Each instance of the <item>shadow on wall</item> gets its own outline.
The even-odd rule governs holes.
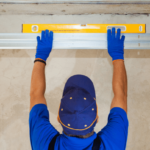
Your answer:
[[[108,50],[85,50],[81,49],[83,50],[52,50],[47,60],[47,63],[48,65],[52,58],[107,58],[110,65],[112,65],[112,60],[107,51]],[[34,61],[35,57],[36,50],[30,49],[25,50],[15,49],[12,50],[8,49],[0,49],[0,61],[2,57],[5,58],[9,57],[16,58],[22,58],[20,57],[27,58],[31,58],[32,61]],[[148,50],[125,50],[124,53],[124,58],[150,58],[150,49]]]
[[[71,58],[109,58],[109,54],[108,54],[107,50],[82,50],[84,49],[78,50],[55,50],[57,49],[53,50],[52,51],[50,55],[51,56],[55,58],[64,58],[62,57]],[[23,50],[17,49],[9,50],[11,49],[0,49],[0,58],[3,57],[30,57],[34,57],[36,51],[32,49]],[[150,49],[148,50],[125,50],[124,53],[124,57],[127,58],[150,58]]]

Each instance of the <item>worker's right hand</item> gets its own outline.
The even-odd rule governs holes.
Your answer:
[[[112,57],[112,61],[115,60],[119,59],[123,59],[124,61],[124,44],[125,36],[123,35],[120,40],[121,30],[122,29],[118,29],[117,32],[116,36],[115,34],[115,28],[112,28],[112,33],[111,32],[110,28],[109,30],[108,28],[107,35],[107,40],[108,52],[111,57]]]
[[[44,29],[41,33],[41,39],[40,41],[40,36],[37,36],[37,48],[36,50],[35,59],[39,58],[45,61],[46,61],[49,56],[50,53],[52,49],[53,41],[53,33],[51,30],[49,33],[49,30],[45,30],[44,32]]]

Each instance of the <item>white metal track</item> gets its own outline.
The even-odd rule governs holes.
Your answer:
[[[54,49],[107,49],[107,34],[97,33],[54,33],[53,48]],[[0,49],[36,49],[37,43],[36,36],[41,36],[40,32],[39,34],[35,33],[0,33]],[[127,49],[149,49],[150,51],[150,34],[124,34],[125,36],[125,43],[124,48]]]
[[[150,0],[0,0],[0,3],[150,3]]]

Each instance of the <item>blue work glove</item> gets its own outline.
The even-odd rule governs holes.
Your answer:
[[[111,57],[112,57],[112,61],[115,60],[119,59],[123,59],[124,61],[124,44],[125,36],[123,35],[120,40],[121,33],[121,29],[118,29],[117,32],[116,36],[115,34],[115,28],[112,28],[112,33],[111,32],[110,28],[109,30],[108,28],[107,35],[107,40],[108,52]]]
[[[46,62],[47,59],[51,51],[53,42],[53,33],[51,30],[49,33],[49,30],[44,30],[46,31],[42,31],[41,34],[41,39],[40,41],[40,36],[37,36],[37,43],[38,41],[37,46],[35,58],[40,58]]]

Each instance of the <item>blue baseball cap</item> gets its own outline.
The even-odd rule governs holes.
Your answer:
[[[67,134],[74,135],[85,135],[93,131],[97,121],[98,117],[98,113],[96,101],[96,96],[94,86],[92,81],[87,76],[81,75],[73,75],[75,76],[71,76],[67,81],[64,88],[63,95],[61,101],[58,115],[58,119],[62,126],[64,130]]]

